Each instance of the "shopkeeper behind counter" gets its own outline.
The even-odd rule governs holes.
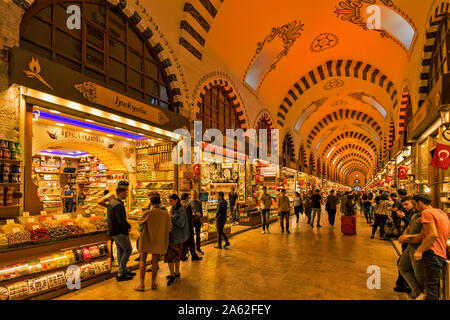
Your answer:
[[[64,188],[63,199],[64,197],[64,212],[68,213],[73,212],[74,202],[74,192],[69,184],[67,184]]]

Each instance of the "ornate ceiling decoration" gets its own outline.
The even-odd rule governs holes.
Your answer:
[[[319,35],[313,40],[313,41],[310,46],[310,51],[317,53],[330,49],[338,45],[339,41],[339,40],[338,36],[332,33],[323,33]]]

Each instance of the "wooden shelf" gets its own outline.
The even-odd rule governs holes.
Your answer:
[[[22,160],[5,159],[1,159],[0,157],[0,162],[6,162],[13,163],[22,162]]]
[[[3,280],[0,280],[0,285],[5,285],[5,283],[11,283],[28,280],[31,279],[40,277],[48,274],[55,273],[61,271],[65,271],[69,265],[65,266],[47,270],[45,270],[35,273],[28,274],[21,276],[7,279]],[[98,257],[93,258],[77,262],[70,264],[71,265],[82,265],[82,264],[95,262],[109,257],[109,252],[108,254],[104,254]],[[5,267],[7,266],[3,266],[1,267]]]

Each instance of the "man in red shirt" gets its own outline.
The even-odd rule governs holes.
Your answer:
[[[430,195],[425,194],[418,194],[413,197],[415,209],[422,214],[421,222],[423,225],[423,232],[416,237],[422,237],[422,242],[415,252],[413,257],[417,260],[422,260],[424,265],[426,300],[439,300],[439,295],[440,275],[441,271],[445,265],[445,259],[447,259],[447,241],[450,236],[450,222],[447,214],[439,209],[432,208]],[[420,295],[418,299],[423,299]]]

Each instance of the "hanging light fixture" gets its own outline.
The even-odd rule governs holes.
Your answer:
[[[450,104],[444,104],[446,105],[442,105],[439,107],[439,111],[441,116],[441,124],[447,128],[448,130],[450,127]]]

